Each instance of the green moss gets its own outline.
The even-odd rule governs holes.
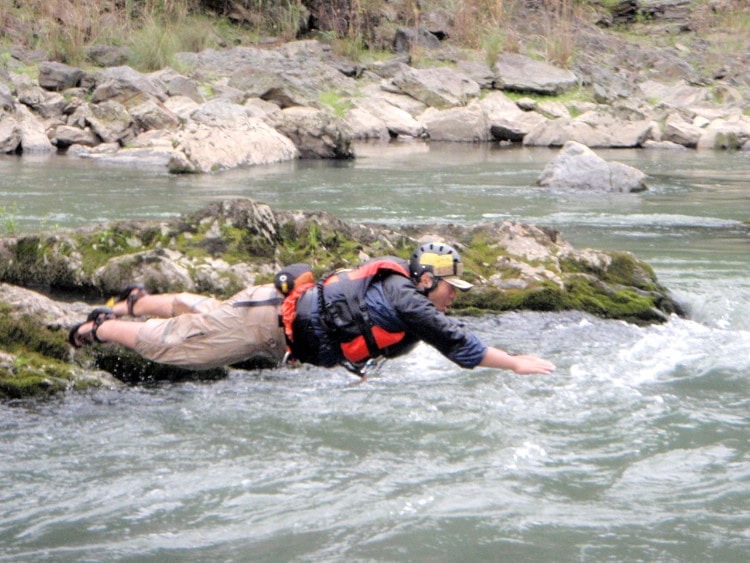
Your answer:
[[[585,275],[568,277],[564,289],[552,282],[543,282],[537,286],[524,289],[503,290],[486,288],[458,295],[452,309],[463,314],[492,311],[497,312],[516,310],[525,310],[549,312],[568,310],[579,310],[604,318],[620,319],[639,324],[658,322],[663,322],[665,305],[660,302],[660,294],[640,292],[634,288],[626,288],[614,289],[598,280]]]
[[[342,92],[334,90],[319,93],[318,99],[319,103],[324,107],[328,109],[336,116],[343,119],[349,111],[354,107],[350,100],[346,99],[346,95]]]
[[[0,368],[0,399],[17,399],[54,394],[64,389],[66,387],[38,373],[30,372],[27,370],[17,371]]]
[[[276,250],[276,258],[282,264],[286,265],[301,262],[305,262],[311,264],[314,270],[318,269],[327,271],[341,267],[350,267],[359,263],[359,252],[364,249],[361,242],[346,238],[346,233],[338,230],[332,225],[322,225],[311,218],[307,223],[299,227],[291,222],[285,223],[280,226],[280,243]]]
[[[594,101],[591,93],[579,86],[579,87],[572,89],[558,95],[546,95],[530,92],[525,92],[503,91],[506,96],[513,101],[516,102],[524,98],[528,98],[540,102],[558,102],[564,104],[576,101],[579,102],[590,102]]]
[[[499,312],[523,309],[537,311],[559,311],[567,308],[563,290],[555,284],[548,282],[537,287],[520,290],[485,289],[458,294],[453,307],[454,311],[492,311]]]
[[[0,366],[0,398],[19,398],[53,394],[81,383],[74,365],[69,363],[70,354],[66,334],[60,330],[53,330],[47,327],[37,319],[27,315],[17,316],[11,314],[11,307],[0,302],[0,343],[3,349],[12,360],[10,366],[7,361]]]
[[[7,305],[0,304],[0,340],[4,349],[10,352],[33,352],[59,360],[66,360],[68,356],[68,348],[65,335],[60,331],[53,331],[42,324],[36,319],[27,315],[16,318],[9,313],[10,309]]]
[[[614,290],[597,281],[584,276],[570,278],[566,281],[565,292],[565,308],[584,311],[603,318],[617,318],[638,324],[664,321],[664,314],[659,311],[656,296],[640,293],[633,289],[629,288]]]
[[[483,279],[499,276],[503,280],[517,279],[521,276],[521,272],[510,264],[504,265],[498,259],[504,257],[511,257],[505,248],[483,234],[475,235],[468,243],[466,250],[461,254],[464,262],[464,276],[468,281],[476,283]],[[542,264],[548,269],[554,271],[558,269],[556,264]],[[526,260],[528,264],[532,266],[542,265],[538,261]]]
[[[661,289],[656,280],[655,273],[649,265],[639,260],[629,253],[625,252],[610,252],[611,263],[606,268],[594,267],[591,263],[570,259],[560,259],[560,266],[563,273],[581,273],[593,275],[608,284],[634,287],[646,291],[657,291]]]
[[[77,383],[77,375],[74,367],[64,362],[52,359],[42,355],[25,351],[16,355],[13,365],[0,367],[0,399],[13,399],[51,395],[66,390]]]

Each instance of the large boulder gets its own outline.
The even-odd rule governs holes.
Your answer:
[[[39,85],[48,90],[61,91],[78,86],[84,74],[82,69],[57,62],[44,62],[39,65]]]
[[[402,53],[409,52],[415,47],[420,47],[426,49],[440,49],[440,41],[438,37],[426,29],[420,27],[416,29],[412,28],[399,28],[396,32],[393,41],[393,51],[397,53]]]
[[[277,211],[249,199],[216,202],[195,213],[170,220],[112,223],[61,235],[0,238],[0,382],[0,398],[49,393],[76,385],[84,366],[95,366],[127,381],[157,380],[201,376],[147,361],[115,345],[87,347],[71,355],[66,339],[70,327],[83,320],[91,307],[76,300],[86,297],[97,304],[107,297],[118,294],[125,282],[144,282],[152,291],[167,292],[190,290],[223,298],[250,284],[266,282],[283,265],[303,261],[314,265],[317,274],[384,254],[403,255],[425,240],[445,240],[462,249],[467,279],[475,284],[475,290],[461,295],[454,304],[457,311],[498,311],[524,309],[551,311],[577,309],[607,318],[616,318],[638,323],[664,322],[669,314],[682,312],[648,266],[628,253],[575,249],[553,228],[507,221],[466,226],[443,224],[408,226],[398,230],[375,224],[348,224],[325,212]],[[20,286],[51,289],[65,298],[58,303]],[[35,356],[41,360],[19,371],[17,358]],[[309,245],[312,231],[318,243]]]
[[[559,95],[578,86],[578,78],[573,72],[559,68],[544,62],[535,60],[520,54],[508,53],[503,53],[496,59],[495,68],[494,88],[498,89],[547,95]]]
[[[424,134],[425,130],[423,125],[408,110],[393,103],[395,101],[384,92],[375,92],[362,98],[354,97],[351,101],[355,109],[364,110],[382,121],[392,137],[404,136],[418,138]],[[421,104],[419,114],[427,107]]]
[[[297,158],[300,154],[293,142],[258,118],[252,117],[250,110],[240,105],[222,102],[206,103],[191,114],[191,119],[174,135],[175,153],[170,163],[170,169],[174,172],[210,172],[244,166],[273,163]]]
[[[728,150],[750,148],[750,118],[744,117],[733,120],[717,119],[713,121],[703,129],[697,144],[697,148],[702,149],[720,149]]]
[[[438,68],[418,69],[403,65],[401,71],[392,78],[392,83],[396,88],[429,106],[439,109],[446,109],[452,107],[466,105],[481,94],[479,84],[464,74],[447,68]]]
[[[166,87],[162,84],[128,66],[106,68],[97,77],[97,85],[92,94],[92,104],[114,99],[129,108],[133,104],[138,104],[149,98],[155,98],[163,102],[166,98]]]
[[[639,88],[643,97],[658,102],[665,103],[678,108],[687,108],[695,105],[710,99],[711,95],[710,89],[692,86],[681,80],[672,85],[666,84],[652,80],[647,80],[639,84]]]
[[[176,129],[180,123],[180,119],[178,115],[172,111],[164,104],[155,99],[150,99],[142,103],[131,108],[129,113],[141,130],[147,131],[151,130]]]
[[[696,147],[702,135],[701,128],[686,120],[679,114],[675,113],[670,115],[665,122],[662,135],[662,140],[668,141],[691,148]]]
[[[430,139],[434,141],[477,142],[487,142],[490,138],[490,126],[483,110],[479,103],[475,102],[465,107],[458,107],[442,110],[429,108],[419,117],[419,121],[423,124]]]
[[[227,86],[246,97],[255,96],[275,103],[283,108],[295,106],[318,106],[320,93],[331,91],[353,93],[358,89],[356,81],[342,73],[330,62],[330,47],[318,41],[306,40],[287,43],[275,49],[264,49],[252,47],[240,47],[219,51],[208,49],[198,53],[179,53],[176,58],[179,63],[194,68],[193,74],[199,77],[210,76],[215,83],[219,77],[229,78]]]
[[[65,125],[61,125],[52,132],[55,144],[60,149],[65,149],[73,145],[78,145],[90,147],[96,146],[100,141],[89,127],[82,128]]]
[[[497,141],[521,142],[530,131],[548,119],[535,111],[524,111],[514,102],[500,91],[493,91],[484,96],[479,103],[484,111],[490,128],[491,137]]]
[[[574,119],[567,118],[546,120],[540,122],[530,130],[523,140],[524,144],[530,146],[562,146],[571,140],[590,147],[602,147],[625,148],[639,147],[653,136],[653,125],[650,121],[641,120],[637,121],[617,120],[606,114],[599,114],[592,112],[580,116]]]
[[[348,111],[344,118],[346,125],[352,132],[352,136],[354,140],[365,139],[390,139],[390,132],[384,121],[366,109],[355,107]]]
[[[20,130],[20,142],[21,150],[25,153],[49,153],[53,152],[54,148],[46,133],[44,125],[25,105],[19,104],[16,110],[16,116]]]
[[[16,151],[20,145],[21,141],[21,128],[16,118],[15,112],[11,112],[0,110],[0,153],[11,153]]]
[[[113,99],[110,99],[97,104],[89,104],[90,113],[86,117],[86,124],[105,142],[115,142],[123,144],[135,137],[136,133],[135,124],[132,117],[123,104]]]
[[[574,189],[592,191],[617,192],[639,192],[647,189],[645,182],[646,174],[630,166],[616,162],[608,162],[597,155],[589,148],[577,142],[569,141],[563,147],[558,155],[547,165],[537,181],[537,185],[558,189]]]
[[[339,159],[352,158],[354,154],[352,146],[353,134],[344,121],[327,111],[308,107],[291,107],[282,111],[274,121],[275,128],[282,134],[293,141],[302,158],[332,158]]]

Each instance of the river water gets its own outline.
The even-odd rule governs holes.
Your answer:
[[[175,177],[156,171],[106,167],[64,159],[0,159],[0,227],[24,231],[83,225],[107,219],[171,217],[221,197],[249,196],[281,208],[327,209],[348,220],[399,223],[514,219],[554,226],[577,247],[630,250],[653,265],[660,279],[691,311],[690,318],[644,328],[577,314],[511,314],[467,320],[486,341],[514,352],[533,352],[553,360],[559,368],[552,376],[523,376],[486,369],[460,370],[425,345],[407,357],[386,363],[378,375],[359,385],[343,371],[308,368],[233,373],[225,380],[77,393],[43,402],[0,405],[0,560],[5,561],[640,561],[746,561],[750,546],[750,265],[750,153],[596,151],[605,158],[631,164],[649,174],[649,192],[634,195],[556,192],[533,187],[537,176],[557,151],[416,144],[359,148],[359,158],[349,163],[301,162],[206,176]]]

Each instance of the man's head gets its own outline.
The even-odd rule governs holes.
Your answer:
[[[415,250],[410,259],[410,273],[413,280],[418,284],[422,282],[425,292],[428,296],[438,285],[441,280],[446,282],[455,288],[467,291],[474,286],[460,278],[463,272],[463,263],[458,253],[449,245],[438,242],[433,242],[422,245]]]

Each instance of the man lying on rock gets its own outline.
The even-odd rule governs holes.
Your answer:
[[[69,340],[75,348],[96,342],[116,343],[132,349],[149,360],[194,369],[210,369],[251,359],[268,360],[277,365],[289,359],[325,367],[342,366],[362,377],[380,360],[406,354],[421,341],[428,343],[449,359],[464,368],[479,366],[512,370],[520,374],[549,374],[556,368],[551,362],[531,355],[513,355],[482,343],[476,335],[445,315],[458,290],[468,291],[473,285],[461,279],[463,264],[459,254],[449,245],[435,242],[422,245],[412,254],[409,262],[395,257],[375,258],[354,269],[336,271],[315,283],[309,266],[297,264],[280,271],[272,284],[249,287],[225,301],[189,293],[169,294],[150,294],[141,284],[128,287],[111,308],[98,308],[70,331]],[[123,316],[150,317],[146,321],[120,320]]]

